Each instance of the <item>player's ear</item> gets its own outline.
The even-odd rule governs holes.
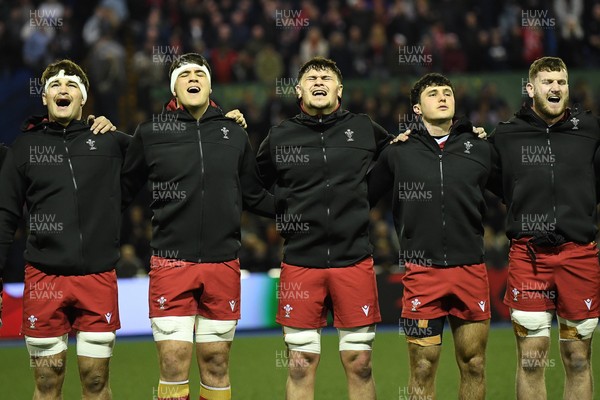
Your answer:
[[[417,104],[413,105],[413,112],[417,115],[421,115],[422,113],[421,109],[420,104]]]
[[[298,99],[301,99],[302,96],[301,93],[300,85],[296,85],[295,88],[296,94]]]
[[[526,89],[529,97],[532,98],[533,98],[535,93],[533,84],[530,82],[529,81],[526,85]]]
[[[42,95],[42,101],[44,106],[47,106],[47,96],[45,92],[43,92]]]

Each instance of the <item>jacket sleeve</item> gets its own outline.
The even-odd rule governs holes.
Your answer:
[[[596,150],[594,157],[594,169],[595,173],[596,189],[596,198],[597,198],[596,202],[600,204],[600,145]]]
[[[9,148],[5,159],[4,164],[0,170],[0,268],[0,278],[6,265],[6,262],[9,249],[14,240],[14,236],[21,218],[25,201],[26,185],[26,178],[19,169],[15,160],[15,156],[13,151]]]
[[[374,208],[381,198],[391,190],[394,185],[394,177],[390,169],[388,161],[390,149],[390,147],[384,149],[374,166],[368,174],[367,178],[368,180],[368,195],[370,206]]]
[[[260,178],[257,162],[248,138],[246,134],[246,140],[239,171],[239,177],[241,184],[243,203],[245,209],[262,216],[274,218],[275,214],[275,197],[265,189],[263,183]]]
[[[502,199],[503,197],[503,186],[501,170],[501,163],[499,155],[496,148],[492,143],[488,143],[490,150],[490,172],[486,186],[486,188],[495,195]]]
[[[8,148],[5,146],[1,144],[0,145],[0,170],[6,157],[7,151],[8,153]]]
[[[267,136],[260,145],[259,150],[257,154],[257,161],[259,173],[261,179],[265,186],[265,187],[270,188],[274,185],[277,180],[277,172],[274,164],[272,158],[270,148],[270,141],[271,131]]]
[[[390,141],[394,139],[394,136],[388,133],[383,127],[376,123],[377,122],[372,121],[374,133],[374,137],[376,145],[376,152],[375,159],[377,159],[383,150],[389,145]]]
[[[140,126],[139,125],[127,149],[121,173],[122,210],[126,209],[131,203],[139,191],[146,182],[149,174],[149,169],[146,161]]]
[[[126,133],[118,131],[117,131],[113,133],[119,145],[123,159],[124,161],[126,154],[127,150],[131,142],[132,138],[132,136]]]

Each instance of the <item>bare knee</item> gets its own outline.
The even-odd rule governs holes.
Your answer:
[[[435,372],[435,364],[433,361],[426,358],[422,358],[415,361],[413,364],[412,374],[415,379],[421,382],[425,382],[430,380],[434,378]]]
[[[54,366],[47,366],[43,367],[37,366],[34,373],[35,379],[35,383],[37,391],[44,394],[50,394],[54,393],[57,394],[61,392],[62,384],[64,380],[65,369],[65,365],[56,365]],[[43,361],[49,361],[44,357],[40,358],[33,358],[32,361],[38,364]]]
[[[485,373],[485,357],[481,355],[477,355],[472,357],[461,360],[461,373],[469,375],[473,377],[483,377]]]
[[[547,359],[547,352],[543,351],[530,351],[528,352],[522,352],[520,360],[520,369],[528,375],[543,375],[546,366],[548,362]]]
[[[300,381],[315,375],[317,365],[319,360],[319,354],[307,352],[293,351],[289,351],[288,358],[288,363],[289,377],[295,381]]]
[[[589,371],[590,367],[590,360],[586,352],[580,351],[575,352],[565,353],[563,357],[563,360],[565,367],[569,372],[577,374],[582,373]]]
[[[347,373],[361,380],[366,381],[371,379],[372,375],[371,352],[369,351],[342,351],[342,358],[344,366]]]
[[[187,379],[189,364],[191,360],[191,353],[186,347],[178,348],[176,345],[159,349],[159,354],[161,378],[170,381],[181,381]]]
[[[220,379],[225,378],[228,374],[228,368],[229,356],[228,352],[214,352],[203,357],[203,363],[206,368],[206,372],[215,378]]]
[[[108,385],[108,373],[101,371],[87,371],[82,373],[82,385],[84,393],[95,394],[100,393],[105,390]]]

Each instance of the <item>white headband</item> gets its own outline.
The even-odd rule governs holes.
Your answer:
[[[44,92],[47,92],[49,85],[53,82],[61,78],[64,78],[75,82],[78,86],[82,94],[82,97],[84,104],[87,100],[87,91],[80,77],[75,75],[66,75],[65,70],[61,69],[59,73],[53,76],[46,81],[44,88]]]
[[[189,70],[196,70],[198,69],[204,72],[207,77],[210,85],[211,81],[211,76],[209,71],[206,65],[199,66],[201,65],[192,63],[185,63],[175,69],[172,73],[170,79],[170,85],[171,93],[175,94],[175,83],[179,75],[183,72]]]

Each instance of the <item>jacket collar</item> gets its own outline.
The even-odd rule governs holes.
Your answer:
[[[350,112],[341,108],[341,101],[340,101],[337,108],[331,114],[321,115],[312,116],[306,113],[301,102],[299,106],[302,112],[295,117],[304,125],[313,127],[318,126],[329,126],[334,124],[335,122],[344,117]]]
[[[82,120],[74,120],[65,127],[57,122],[51,122],[47,115],[37,116],[31,116],[24,121],[20,129],[24,132],[31,132],[43,130],[48,133],[61,133],[65,132],[69,133],[89,129],[89,125]]]
[[[163,109],[163,112],[173,112],[177,113],[182,121],[197,121],[184,107],[180,105],[178,107],[176,98],[172,98],[168,103],[166,103]],[[206,111],[201,118],[201,120],[204,120],[221,117],[224,117],[223,111],[213,100],[209,100],[210,102],[208,107]]]
[[[450,130],[449,135],[452,136],[467,132],[472,134],[473,128],[472,122],[465,117],[454,118]],[[431,137],[428,131],[424,129],[419,129],[416,133],[422,137]]]
[[[534,111],[530,104],[524,103],[519,111],[514,115],[517,117],[524,120],[533,125],[538,126],[543,128],[547,128],[548,124],[538,115]],[[579,114],[579,105],[574,105],[573,109],[567,107],[564,113],[562,118],[557,122],[553,125],[558,125],[569,119],[573,115]]]

